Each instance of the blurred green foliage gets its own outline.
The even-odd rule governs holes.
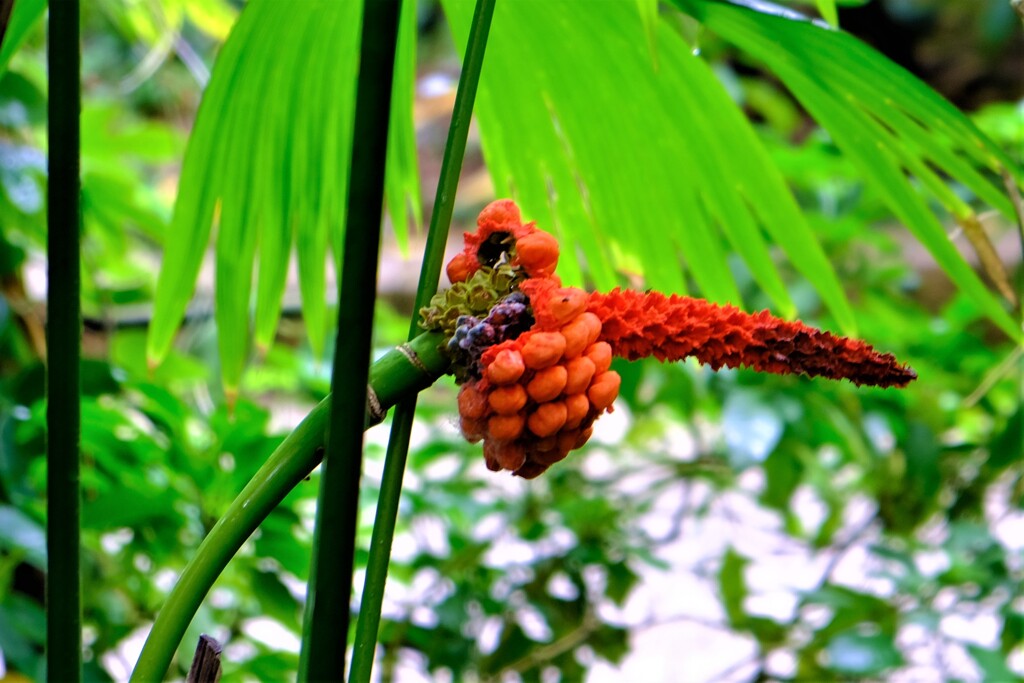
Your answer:
[[[461,440],[454,425],[455,387],[446,381],[422,395],[380,638],[380,672],[386,680],[415,672],[440,680],[581,680],[601,661],[638,672],[629,655],[651,629],[679,620],[740,639],[695,652],[683,641],[665,659],[703,659],[708,680],[1020,680],[1024,666],[1022,429],[1021,351],[988,324],[972,300],[931,285],[937,276],[930,262],[908,260],[906,239],[889,226],[881,197],[860,182],[827,136],[806,126],[801,109],[773,83],[735,61],[726,46],[707,43],[720,77],[733,84],[831,260],[857,313],[863,338],[911,363],[921,378],[902,392],[729,371],[713,373],[692,364],[622,363],[623,396],[588,449],[531,483],[487,473],[478,449]],[[194,113],[197,82],[236,11],[231,3],[97,3],[85,9],[86,100],[83,116],[86,348],[82,407],[87,674],[91,680],[124,679],[147,626],[202,537],[298,416],[327,390],[327,370],[286,320],[262,363],[247,370],[234,414],[229,417],[219,387],[215,334],[200,303],[170,359],[153,371],[146,367],[144,329],[187,122]],[[43,376],[39,299],[45,210],[43,33],[37,24],[0,83],[0,670],[42,680],[44,535]],[[303,584],[308,577],[316,473],[267,519],[218,582],[181,647],[177,675],[186,671],[199,632],[224,641],[227,679],[286,680],[295,671]],[[1011,153],[1019,142],[1020,103],[1005,102],[978,112],[976,121]],[[385,432],[370,433],[358,560],[364,563]],[[778,265],[797,308],[828,323],[814,289],[780,258]],[[407,319],[382,303],[376,324],[381,348],[405,338]],[[752,307],[769,304],[740,259],[731,259],[732,275]],[[167,27],[177,27],[188,47],[165,45]],[[157,60],[148,74],[124,65],[127,60]]]

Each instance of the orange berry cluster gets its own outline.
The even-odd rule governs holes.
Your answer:
[[[481,214],[477,233],[466,236],[466,249],[448,265],[449,278],[468,278],[494,256],[481,254],[487,244],[507,244],[512,266],[522,268],[526,276],[519,288],[528,297],[535,322],[529,331],[485,349],[481,357],[482,374],[463,383],[458,400],[462,433],[471,443],[483,440],[486,465],[493,471],[510,470],[525,478],[534,478],[589,440],[595,419],[611,407],[618,394],[621,378],[611,369],[612,347],[601,339],[602,321],[588,309],[589,295],[581,289],[563,287],[554,272],[558,257],[558,244],[552,236],[520,221],[518,208],[509,200],[493,202]]]

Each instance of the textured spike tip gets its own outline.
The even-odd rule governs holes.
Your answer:
[[[890,354],[878,352],[865,342],[838,336],[797,322],[781,320],[764,311],[750,315],[733,306],[722,306],[694,298],[616,289],[608,293],[591,293],[588,306],[602,321],[602,339],[610,343],[616,355],[632,360],[652,356],[664,361],[676,361],[692,356],[716,370],[722,367],[748,367],[760,372],[817,376],[836,380],[846,378],[859,386],[902,387],[917,377],[913,370]]]

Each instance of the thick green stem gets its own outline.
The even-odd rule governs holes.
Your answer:
[[[62,681],[81,681],[82,673],[80,545],[80,356],[82,327],[80,301],[80,93],[79,0],[51,2],[47,45],[49,84],[48,115],[48,209],[47,380],[47,566],[46,589],[48,679]]]
[[[364,0],[361,42],[343,263],[338,295],[339,308],[332,376],[332,404],[316,515],[299,672],[299,681],[344,681],[363,451],[362,416],[365,398],[363,391],[368,375],[384,189],[388,127],[400,4],[399,0]]]
[[[489,31],[496,0],[477,0],[445,149],[417,291],[416,303],[408,337],[413,338],[421,331],[418,322],[418,311],[428,304],[439,283],[446,239],[450,223]],[[355,635],[350,683],[368,683],[372,670],[388,568],[416,404],[416,395],[411,395],[398,404],[393,419],[372,535],[365,579]]]
[[[280,445],[250,481],[210,532],[184,570],[155,621],[131,678],[133,682],[159,681],[163,678],[176,650],[201,603],[220,574],[245,541],[281,500],[319,464],[322,456],[330,405],[330,398],[321,402]],[[442,334],[431,333],[421,335],[408,344],[393,350],[374,363],[370,371],[368,394],[375,396],[379,407],[364,416],[366,426],[379,423],[387,409],[405,396],[413,395],[430,385],[447,370],[448,361],[439,348],[444,341]]]

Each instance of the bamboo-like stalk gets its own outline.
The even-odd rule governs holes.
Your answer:
[[[316,514],[299,671],[299,681],[344,681],[363,451],[363,412],[366,399],[364,389],[368,375],[384,187],[387,138],[400,5],[399,0],[364,0],[364,4],[343,263],[338,295],[339,309],[332,374],[332,404]]]
[[[82,675],[80,541],[80,361],[82,328],[80,298],[80,58],[79,36],[80,18],[78,0],[50,3],[48,46],[48,170],[47,225],[48,283],[47,306],[47,562],[46,591],[47,635],[46,652],[48,679],[62,681],[81,681]]]
[[[314,408],[306,418],[282,442],[236,498],[211,530],[185,568],[156,618],[131,677],[132,682],[158,681],[163,678],[182,639],[197,610],[217,578],[245,541],[281,500],[319,464],[323,451],[330,404],[329,396]],[[440,350],[444,335],[430,333],[421,335],[409,343],[391,351],[374,363],[370,371],[369,390],[378,400],[379,410],[373,415],[367,414],[363,422],[367,426],[380,422],[383,412],[404,397],[422,391],[447,371],[449,361]]]
[[[496,0],[477,0],[464,58],[432,213],[409,334],[410,340],[420,333],[418,311],[428,304],[439,283],[445,244],[451,220],[474,104]],[[375,517],[363,590],[357,624],[349,679],[351,683],[368,683],[373,665],[382,604],[416,404],[416,395],[412,394],[398,404],[393,419]]]

